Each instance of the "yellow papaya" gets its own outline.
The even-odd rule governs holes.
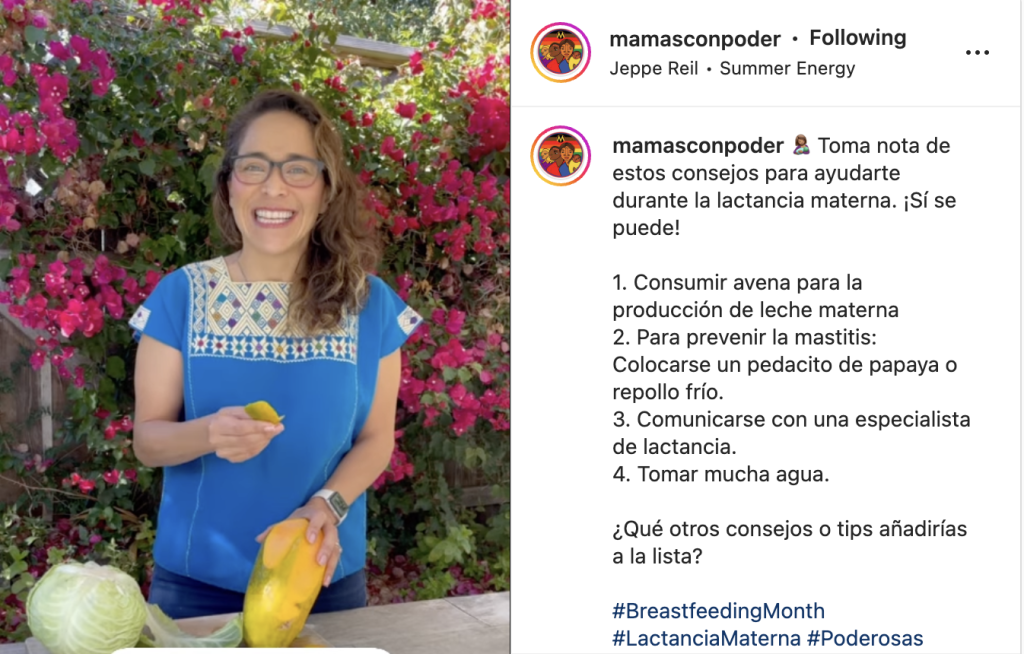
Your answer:
[[[274,408],[267,402],[262,400],[248,404],[244,408],[245,411],[252,419],[265,421],[274,424],[278,424],[283,420],[284,416],[279,416]]]
[[[291,648],[329,648],[329,646],[314,640],[312,636],[300,636],[291,644]]]
[[[288,648],[303,629],[313,605],[321,589],[326,566],[318,563],[316,559],[323,537],[322,532],[318,533],[316,541],[312,544],[306,539],[309,521],[301,517],[283,521],[273,526],[261,545],[247,588],[243,605],[243,633],[246,644],[254,648]]]

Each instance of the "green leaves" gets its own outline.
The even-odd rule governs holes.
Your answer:
[[[206,197],[212,197],[215,191],[216,185],[215,175],[223,159],[223,152],[215,152],[208,155],[205,159],[202,167],[198,173],[206,192]]]
[[[114,379],[121,380],[125,378],[125,362],[120,356],[112,356],[107,359],[106,366],[107,374]]]
[[[467,468],[474,468],[487,462],[488,458],[487,451],[482,447],[466,447],[464,454],[464,461]]]
[[[139,169],[142,174],[152,177],[154,175],[156,168],[156,163],[153,158],[148,157],[139,162]]]
[[[447,536],[442,539],[433,535],[425,535],[422,539],[418,548],[421,552],[425,551],[427,561],[445,566],[463,562],[465,556],[473,551],[474,537],[472,530],[467,526],[459,524],[449,525]]]
[[[26,41],[30,44],[37,44],[45,42],[48,36],[48,32],[44,29],[37,28],[33,25],[26,25],[24,31]]]

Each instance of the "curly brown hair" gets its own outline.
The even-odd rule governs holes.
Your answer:
[[[317,217],[296,281],[291,285],[287,320],[290,328],[310,335],[335,328],[346,314],[358,313],[369,292],[368,274],[374,270],[380,259],[380,245],[377,235],[359,211],[360,190],[357,179],[346,164],[342,139],[335,126],[315,100],[289,89],[274,89],[259,93],[236,114],[227,130],[224,158],[217,173],[213,209],[216,224],[225,241],[233,247],[241,246],[242,240],[229,203],[229,185],[232,158],[237,155],[247,129],[254,120],[269,112],[288,111],[304,119],[312,126],[318,158],[324,162],[325,191],[330,199],[326,210]]]

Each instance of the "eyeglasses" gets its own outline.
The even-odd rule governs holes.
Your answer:
[[[238,181],[245,184],[260,184],[267,180],[275,167],[280,167],[283,179],[289,185],[295,187],[307,187],[313,184],[324,169],[324,163],[318,160],[301,157],[294,158],[280,162],[272,161],[260,155],[235,156],[232,160],[232,169],[235,176]]]

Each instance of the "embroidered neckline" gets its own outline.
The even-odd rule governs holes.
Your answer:
[[[275,360],[288,362],[323,359],[355,363],[358,326],[358,316],[349,316],[330,333],[313,338],[294,335],[285,330],[289,282],[238,282],[232,281],[223,256],[186,268],[192,283],[192,322],[190,350],[192,356],[212,356],[254,360]]]

